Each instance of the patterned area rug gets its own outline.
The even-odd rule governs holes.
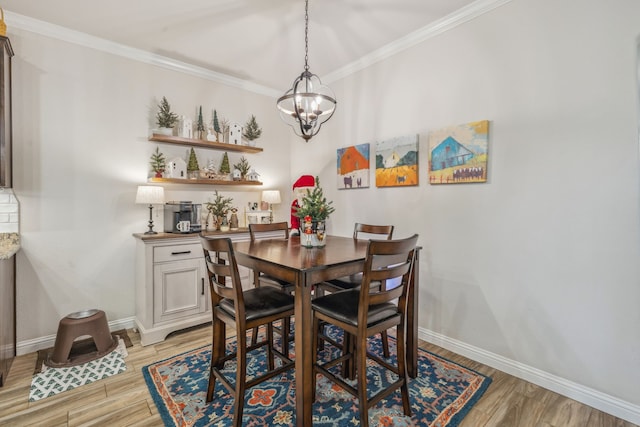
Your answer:
[[[370,426],[407,426],[456,427],[490,384],[491,379],[464,367],[423,350],[419,350],[419,377],[410,380],[409,389],[412,408],[412,418],[404,416],[399,392],[380,402],[369,411]],[[232,425],[233,399],[217,381],[214,399],[210,404],[205,403],[210,359],[210,346],[205,346],[144,367],[143,375],[156,405],[166,426],[211,426],[222,427]],[[295,392],[294,369],[247,390],[242,426],[295,426]],[[313,406],[313,426],[359,426],[357,399],[323,377],[318,377],[316,401]],[[386,387],[393,379],[393,374],[387,373],[374,362],[369,361],[367,373],[370,393]],[[248,353],[248,378],[266,369],[266,357],[263,348]],[[380,339],[372,339],[369,343],[371,351],[382,354]],[[225,371],[233,380],[235,374],[236,363],[226,362]],[[235,348],[235,337],[227,341],[228,350]],[[391,351],[395,355],[395,340],[389,336]],[[330,333],[340,341],[339,332],[331,329]],[[326,345],[324,351],[337,351],[332,346]]]
[[[77,366],[57,368],[48,367],[44,364],[41,372],[33,376],[29,396],[29,401],[31,402],[55,395],[65,391],[115,375],[126,370],[126,364],[124,359],[127,355],[126,347],[123,340],[119,338],[119,343],[115,350],[100,358]]]

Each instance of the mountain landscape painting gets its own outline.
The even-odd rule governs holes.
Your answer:
[[[337,149],[337,189],[346,189],[369,188],[369,173],[370,167],[369,144],[361,144]]]
[[[488,135],[489,121],[485,120],[444,128],[436,131],[430,132],[428,140],[429,144],[429,184],[445,184],[486,182],[487,178],[488,146]]]
[[[382,187],[405,186],[413,186],[418,185],[418,134],[407,136],[399,137],[383,141],[377,143],[376,148],[376,187]]]

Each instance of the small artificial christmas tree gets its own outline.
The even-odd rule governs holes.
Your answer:
[[[191,178],[197,178],[197,175],[199,170],[199,166],[195,151],[193,147],[190,149],[189,162],[188,160],[187,170],[188,171]]]
[[[227,152],[225,152],[220,166],[219,173],[222,174],[228,174],[232,171],[230,171],[230,167],[229,160]]]
[[[243,156],[242,156],[239,163],[235,164],[234,163],[234,168],[238,170],[240,172],[242,180],[244,180],[246,176],[249,172],[251,168],[251,167],[247,159]]]
[[[336,210],[332,205],[333,202],[326,199],[320,186],[319,177],[315,177],[315,186],[312,191],[307,189],[307,194],[302,199],[301,205],[296,210],[294,216],[303,219],[308,216],[310,217],[311,221],[324,221]]]
[[[178,116],[171,112],[170,106],[166,98],[163,95],[162,100],[158,106],[159,110],[156,116],[157,124],[162,128],[172,128],[178,120]]]
[[[198,139],[203,139],[204,133],[206,129],[205,127],[203,118],[202,113],[202,106],[200,106],[199,109],[198,118],[196,124],[196,130],[198,133]]]
[[[213,112],[213,116],[212,123],[214,132],[216,136],[216,142],[219,142],[219,135],[221,132],[221,130],[217,115],[217,112],[214,108]]]
[[[260,137],[262,131],[258,124],[254,115],[251,115],[251,118],[247,122],[244,127],[242,136],[243,135],[248,141],[252,141]]]
[[[150,163],[152,169],[155,173],[155,178],[161,178],[163,173],[166,168],[166,160],[164,154],[159,151],[159,147],[156,147],[155,153],[152,153]]]

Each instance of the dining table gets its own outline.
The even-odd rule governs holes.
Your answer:
[[[308,247],[301,245],[300,236],[293,236],[288,239],[268,239],[251,241],[235,241],[233,246],[237,263],[248,268],[294,284],[295,318],[294,338],[296,403],[296,425],[300,427],[312,425],[312,415],[313,393],[312,387],[313,363],[316,355],[312,354],[312,312],[311,303],[313,286],[318,283],[362,272],[367,250],[368,241],[338,236],[326,235],[324,247]],[[415,290],[415,286],[410,286],[409,291],[406,318],[406,347],[408,375],[414,378],[417,374],[417,355],[418,343],[417,332],[418,294]],[[418,278],[418,248],[411,279],[414,285],[419,283]]]

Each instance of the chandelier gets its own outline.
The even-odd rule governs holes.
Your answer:
[[[318,76],[309,71],[308,58],[308,0],[305,0],[305,63],[304,70],[295,80],[291,89],[278,99],[277,104],[282,120],[293,128],[295,133],[307,142],[318,133],[323,123],[330,119],[336,108],[335,96],[329,87],[322,84]]]

